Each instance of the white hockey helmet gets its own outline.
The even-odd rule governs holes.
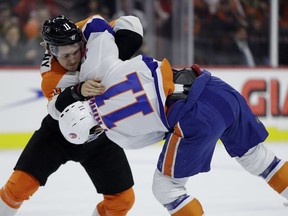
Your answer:
[[[100,126],[97,122],[94,117],[88,101],[78,101],[66,107],[59,117],[59,126],[62,133],[66,140],[74,144],[83,144],[91,141],[96,139],[103,131]]]

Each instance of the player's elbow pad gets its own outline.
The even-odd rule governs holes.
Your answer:
[[[133,31],[129,30],[121,29],[122,30],[118,30],[115,35],[115,42],[117,45],[119,52],[119,58],[122,60],[126,60],[131,58],[142,45],[143,41],[143,37],[139,34]]]

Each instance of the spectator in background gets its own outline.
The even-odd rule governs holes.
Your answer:
[[[128,0],[120,0],[120,10],[113,14],[112,18],[114,19],[121,16],[128,15],[133,15],[139,18],[143,26],[144,32],[147,27],[148,24],[147,23],[144,12],[143,13],[142,3],[138,1],[133,2],[134,4],[130,6],[128,3]]]
[[[36,65],[39,59],[33,59],[37,54],[34,50],[40,49],[38,42],[39,34],[37,30],[40,21],[39,14],[49,12],[50,17],[60,14],[64,14],[70,17],[74,21],[83,19],[90,15],[98,13],[109,21],[114,17],[124,14],[132,14],[140,18],[145,30],[148,25],[146,16],[156,16],[151,25],[156,25],[156,44],[157,58],[168,57],[173,62],[171,47],[173,25],[172,20],[172,0],[156,0],[152,2],[155,9],[155,14],[147,14],[143,7],[147,2],[138,0],[78,0],[70,1],[48,0],[2,0],[0,3],[0,44],[5,45],[3,29],[4,25],[11,22],[19,22],[20,31],[23,31],[25,37],[21,39],[23,43],[28,45],[24,48],[29,52],[26,64]],[[255,65],[269,65],[269,32],[270,4],[268,0],[193,0],[194,8],[194,53],[195,61],[204,65],[217,65],[222,64],[231,65],[235,65],[235,61],[230,60],[229,43],[234,43],[233,38],[234,31],[239,25],[246,27],[247,39],[251,52],[254,57]],[[287,53],[288,47],[288,0],[279,0],[279,65],[288,65]],[[151,40],[144,43],[141,49],[143,53],[149,53],[150,46],[144,45],[152,42]],[[216,61],[215,55],[220,51],[226,59],[226,61]],[[0,61],[3,62],[4,55],[0,52]],[[117,11],[117,5],[121,5],[120,11]],[[178,14],[179,20],[182,15]],[[174,1],[178,4],[181,1]],[[207,55],[202,55],[204,51]]]
[[[245,29],[247,25],[245,15],[241,6],[238,1],[223,0],[219,0],[216,7],[214,4],[214,10],[216,10],[214,14],[211,14],[210,23],[206,25],[205,31],[209,38],[211,42],[210,51],[210,56],[207,56],[206,60],[208,64],[213,65],[248,65],[252,66],[255,65],[252,55],[247,43],[247,33]]]
[[[48,8],[46,7],[41,7],[36,10],[32,11],[29,13],[29,17],[27,21],[24,26],[24,31],[28,39],[31,39],[36,38],[39,36],[41,36],[41,27],[43,22],[44,24],[44,21],[51,18],[51,14]]]
[[[170,0],[156,0],[155,2],[154,0],[154,5],[156,16],[156,29],[157,45],[156,54],[157,58],[161,59],[165,57],[172,60],[173,59],[172,48],[172,17],[172,1]]]
[[[283,64],[288,65],[288,57],[287,59],[288,53],[288,5],[287,0],[280,0],[280,9],[279,32],[279,64]]]
[[[247,30],[248,32],[248,40],[253,55],[255,59],[255,65],[269,65],[269,22],[270,17],[268,16],[269,12],[268,4],[262,1],[254,2],[246,1],[244,5],[244,9],[248,26]]]
[[[17,66],[26,65],[33,66],[31,65],[37,66],[41,63],[43,54],[43,48],[40,47],[39,29],[37,29],[37,25],[29,25],[25,26],[26,33],[24,33],[21,27],[18,22],[14,21],[10,22],[7,22],[3,29],[2,33],[3,37],[0,42],[0,61],[1,65],[13,66],[15,65]]]
[[[99,0],[89,0],[87,3],[87,11],[84,13],[87,14],[89,16],[96,15],[94,14],[99,14],[106,20],[111,20],[110,11],[110,9],[106,6],[102,4],[100,4]]]
[[[258,65],[269,65],[269,31],[267,26],[268,20],[264,21],[260,18],[257,18],[253,19],[248,27],[248,34],[249,32],[248,39],[251,50],[255,58],[255,64]]]
[[[2,34],[4,25],[13,20],[16,21],[18,20],[17,17],[16,17],[12,15],[12,11],[11,8],[9,4],[4,2],[5,3],[0,3],[0,34],[1,32],[0,37],[4,34]]]
[[[22,26],[24,26],[29,20],[33,14],[33,13],[37,13],[37,11],[43,9],[41,8],[46,8],[49,12],[51,17],[52,16],[57,16],[57,15],[61,14],[60,8],[57,5],[55,0],[19,0],[18,3],[19,4],[16,4],[13,10],[18,17],[19,17],[19,21]],[[45,20],[40,20],[41,24]]]
[[[4,2],[0,3],[0,62],[2,65],[5,61],[6,56],[8,48],[7,47],[6,43],[6,39],[4,39],[4,34],[3,30],[6,25],[13,21],[16,22],[18,21],[17,17],[13,17],[10,5],[7,3]]]
[[[129,5],[129,0],[119,0],[120,6],[120,10],[119,10],[115,13],[112,16],[112,20],[118,18],[116,17],[131,15],[135,16],[139,18],[143,27],[144,35],[148,25],[147,21],[146,16],[143,9],[143,2],[136,0],[133,3],[135,4]],[[139,53],[145,53],[149,52],[149,50],[147,46],[146,47],[147,42],[144,36],[142,47],[141,45],[141,47],[139,51],[134,54],[136,55]]]
[[[74,1],[55,1],[61,12],[61,14],[64,14],[72,18],[70,19],[73,20],[80,20],[96,14],[100,14],[103,18],[109,21],[110,21],[112,16],[110,7],[107,7],[108,3],[111,3],[111,0],[106,1],[104,0],[78,0]],[[115,4],[114,0],[113,0],[113,4]]]
[[[98,14],[100,10],[99,5],[99,1],[97,0],[89,0],[87,4],[87,15],[89,16],[93,15]]]
[[[233,32],[236,25],[237,25],[247,26],[247,24],[242,16],[238,13],[237,8],[235,8],[231,1],[227,0],[220,0],[219,5],[217,9],[217,12],[211,16],[211,20],[210,31],[222,34],[232,33]]]
[[[236,64],[241,65],[245,65],[250,67],[254,67],[255,66],[255,62],[249,46],[248,43],[247,38],[248,40],[246,28],[242,26],[238,26],[240,27],[237,27],[233,36],[234,41],[236,46],[237,46],[236,56],[239,55],[239,58],[236,58],[240,61]]]
[[[42,60],[43,54],[43,49],[40,45],[41,40],[42,42],[41,32],[42,22],[43,24],[45,20],[47,20],[51,18],[51,14],[49,9],[45,7],[43,7],[30,13],[29,16],[27,23],[24,26],[24,30],[23,28],[26,38],[25,45],[26,57],[27,63],[28,61],[30,65],[36,66],[40,65]]]
[[[75,0],[71,1],[54,1],[54,2],[57,6],[61,12],[61,14],[65,14],[65,16],[70,17],[71,20],[75,22],[75,21],[82,20],[86,18],[87,18],[87,5],[89,1],[90,0]],[[54,18],[54,15],[53,16]]]
[[[234,31],[226,34],[217,34],[218,37],[214,39],[213,44],[213,49],[208,53],[210,53],[209,57],[211,57],[209,63],[213,65],[227,65],[244,66],[255,67],[255,62],[247,40],[248,39],[247,35],[247,31],[245,27],[240,25],[235,27]]]
[[[2,22],[0,22],[5,24],[5,28],[1,34],[4,38],[0,42],[0,56],[2,65],[24,65],[35,66],[40,64],[42,60],[43,50],[39,44],[41,39],[41,32],[40,30],[43,22],[51,17],[51,10],[53,13],[59,13],[59,11],[55,5],[53,0],[38,1],[30,0],[21,0],[13,6],[6,4],[5,9],[4,17],[8,17],[5,19],[1,19]],[[16,15],[11,20],[12,10]]]
[[[213,36],[212,36],[210,31],[209,30],[210,26],[209,25],[211,18],[211,14],[209,10],[209,6],[206,1],[200,0],[194,0],[194,27],[193,31],[194,35],[194,62],[196,62],[201,65],[207,65],[209,61],[207,61],[207,59],[211,59],[210,54],[207,50],[211,49],[211,41],[213,40]]]
[[[1,65],[26,65],[27,63],[23,57],[21,56],[25,56],[25,52],[24,47],[22,34],[21,29],[18,24],[18,23],[13,22],[9,23],[9,21],[3,28],[3,38],[1,42],[0,43],[0,47]]]
[[[114,11],[114,7],[116,3],[116,0],[74,0],[72,1],[54,1],[54,2],[57,6],[61,12],[61,14],[64,14],[69,17],[73,21],[81,20],[87,18],[87,16],[98,14],[98,13],[105,18],[107,18],[107,20],[111,20],[112,15]],[[113,5],[113,12],[111,12],[112,8]]]
[[[281,29],[285,31],[288,31],[288,4],[286,0],[280,0],[280,17],[279,24]]]

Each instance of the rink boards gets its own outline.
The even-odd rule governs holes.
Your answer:
[[[39,128],[42,118],[47,114],[47,100],[42,96],[41,89],[41,77],[38,69],[32,68],[20,69],[8,68],[6,69],[0,69],[0,89],[1,93],[0,108],[0,148],[22,148],[28,141],[33,131]],[[226,81],[243,94],[246,100],[253,111],[266,126],[269,132],[268,140],[274,142],[282,142],[288,141],[288,68],[281,69],[261,68],[254,69],[228,68],[209,68],[208,70],[214,75]]]

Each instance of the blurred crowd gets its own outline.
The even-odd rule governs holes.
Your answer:
[[[270,27],[270,1],[266,0],[220,0],[217,5],[214,4],[215,0],[195,0],[195,37],[196,52],[201,53],[196,57],[196,61],[206,64],[221,65],[246,65],[250,66],[259,65],[269,65]],[[279,65],[288,64],[288,0],[279,0],[280,4],[279,31]],[[204,50],[209,50],[209,58],[205,58]]]
[[[164,56],[170,57],[173,50],[167,44],[171,43],[173,38],[173,16],[174,16],[172,4],[174,0],[157,0],[153,1],[127,0],[11,0],[0,0],[0,66],[10,65],[33,66],[39,66],[43,56],[43,48],[39,45],[41,41],[41,29],[42,25],[45,20],[58,15],[63,14],[75,22],[94,14],[100,14],[109,21],[119,16],[131,14],[138,16],[142,22],[145,30],[151,25],[149,17],[153,16],[153,24],[155,27],[154,35],[157,42],[157,49],[156,58]],[[246,65],[248,66],[269,65],[269,44],[270,0],[192,0],[194,8],[194,61],[199,64],[206,65]],[[288,65],[288,0],[279,0],[280,4],[279,29],[279,65]],[[153,14],[147,10],[147,6],[144,2],[153,2]],[[149,49],[147,45],[150,41],[146,41],[142,48],[142,52],[149,54]],[[185,24],[185,16],[183,20]]]

